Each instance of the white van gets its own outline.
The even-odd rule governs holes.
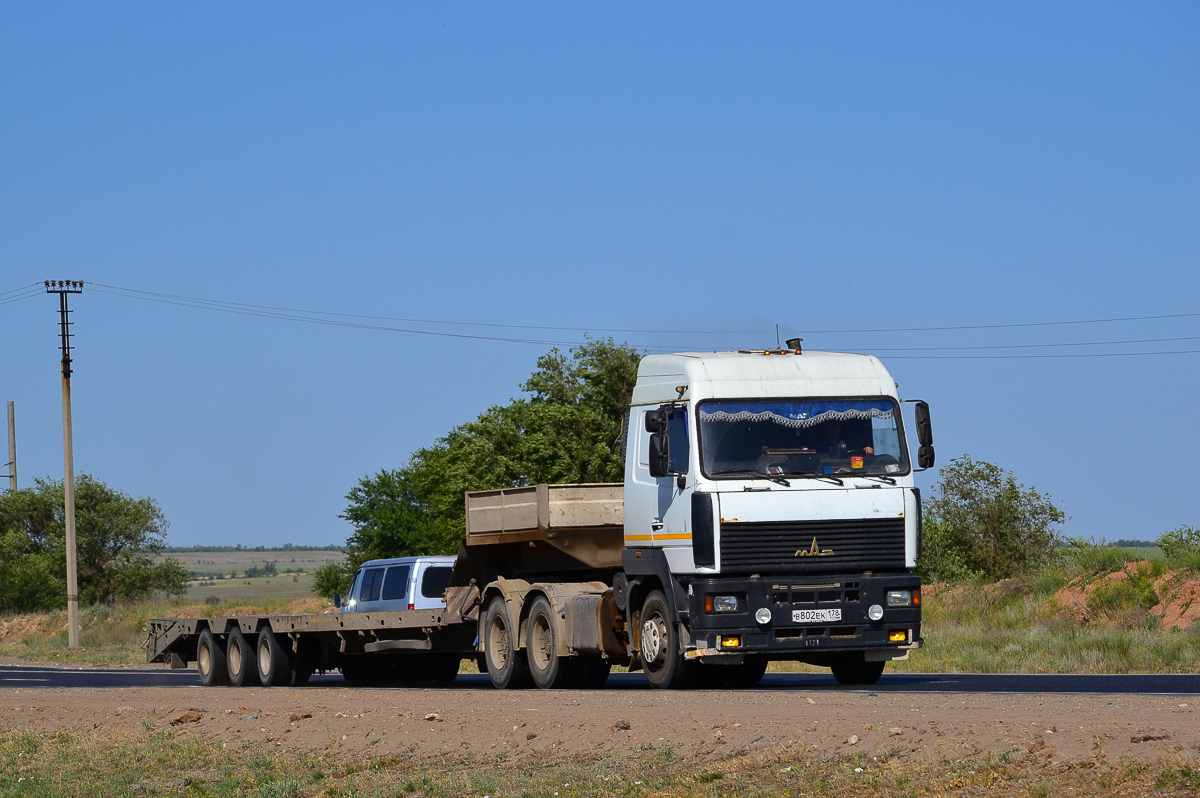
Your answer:
[[[411,557],[371,560],[360,566],[353,579],[345,601],[341,605],[340,612],[373,612],[424,609],[440,609],[445,607],[445,594],[456,556],[418,556]]]

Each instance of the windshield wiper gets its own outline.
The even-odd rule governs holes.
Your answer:
[[[803,478],[819,479],[831,481],[839,485],[844,485],[844,482],[839,478],[833,475],[816,472],[798,472],[791,475]]]
[[[884,475],[869,474],[871,475],[860,475],[864,478],[880,480],[892,485],[896,485],[896,481],[892,478]]]
[[[786,479],[781,476],[748,469],[735,469],[712,472],[711,476],[726,475],[742,475],[751,476],[755,478],[764,479],[780,484],[786,487],[790,487],[790,483]]]

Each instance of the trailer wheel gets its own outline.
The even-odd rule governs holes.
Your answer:
[[[574,687],[578,673],[577,664],[574,660],[558,656],[558,644],[554,621],[553,609],[545,596],[538,596],[533,602],[527,619],[526,654],[530,675],[535,685],[541,689],[561,689]]]
[[[681,650],[678,629],[671,617],[665,594],[660,590],[653,590],[646,598],[641,609],[640,652],[646,677],[653,687],[661,689],[680,689],[690,686],[694,678],[696,665],[686,661]]]
[[[880,679],[886,663],[884,661],[870,662],[866,661],[863,654],[861,652],[842,655],[833,660],[830,666],[835,679],[842,685],[873,685]]]
[[[529,676],[526,660],[516,650],[517,636],[510,623],[503,597],[498,596],[489,603],[484,619],[485,656],[488,673],[493,685],[499,689],[513,689],[528,686]]]
[[[256,663],[259,678],[263,686],[276,686],[288,684],[291,667],[287,652],[279,642],[274,632],[268,627],[264,627],[259,633],[256,648],[257,652]]]
[[[228,636],[226,646],[226,657],[230,684],[236,687],[259,685],[259,680],[254,649],[245,638],[240,628],[234,626]]]
[[[228,677],[224,647],[207,627],[200,634],[197,645],[197,667],[202,685],[206,687],[219,686],[228,684]]]

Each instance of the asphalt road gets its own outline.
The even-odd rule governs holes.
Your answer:
[[[816,691],[891,692],[1068,694],[1200,694],[1200,674],[1160,674],[1110,675],[1075,674],[1057,675],[996,674],[930,674],[886,672],[878,683],[868,688],[847,688],[839,686],[830,674],[814,673],[767,674],[755,689],[762,691]],[[0,691],[23,688],[120,688],[147,687],[200,687],[199,679],[195,669],[173,671],[165,668],[129,669],[82,669],[0,666]],[[613,673],[605,689],[628,690],[650,690],[642,674]],[[485,674],[462,674],[450,689],[492,689]],[[345,685],[339,674],[313,676],[312,688]]]

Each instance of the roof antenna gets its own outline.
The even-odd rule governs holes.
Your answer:
[[[779,326],[776,322],[775,327],[777,342],[777,349],[781,349]]]

